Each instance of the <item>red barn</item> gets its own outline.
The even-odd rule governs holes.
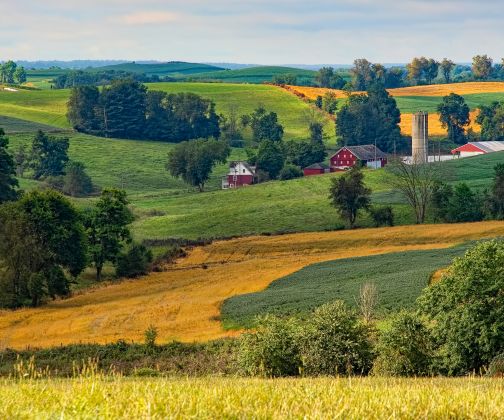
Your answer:
[[[227,175],[222,182],[222,188],[225,189],[232,188],[236,188],[248,185],[254,184],[256,179],[256,172],[255,167],[251,166],[246,162],[242,161],[235,161],[230,163],[229,171]]]
[[[467,157],[501,151],[504,151],[504,141],[485,141],[481,142],[470,142],[457,148],[452,150],[451,153],[460,157]]]
[[[311,165],[303,169],[304,176],[318,175],[330,172],[330,167],[327,165],[323,163],[317,163],[312,165]]]
[[[342,148],[330,158],[331,172],[345,170],[354,166],[357,162],[361,162],[363,166],[376,169],[383,167],[387,164],[387,155],[373,145],[362,145],[360,146],[346,146]]]

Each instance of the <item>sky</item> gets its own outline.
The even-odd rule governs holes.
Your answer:
[[[459,62],[469,62],[475,54],[487,54],[499,62],[504,55],[504,0],[210,0],[0,0],[0,59],[34,60],[112,59],[273,64],[317,64],[326,63],[349,64],[356,58],[366,58],[372,62],[393,63],[409,62],[412,57],[423,55],[439,59],[447,57]]]

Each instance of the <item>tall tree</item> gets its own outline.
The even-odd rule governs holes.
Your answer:
[[[493,183],[491,189],[489,200],[490,213],[493,217],[501,220],[504,219],[504,164],[498,163],[494,168],[495,173]]]
[[[0,128],[0,203],[17,199],[18,194],[17,190],[18,184],[16,177],[16,166],[13,158],[8,151],[8,146],[9,142],[2,128]]]
[[[27,80],[27,75],[25,70],[24,67],[20,66],[18,66],[14,74],[14,78],[15,80],[18,84],[22,84],[26,82]]]
[[[371,63],[367,59],[361,58],[363,59],[356,59],[353,64],[354,64],[351,70],[352,78],[352,82],[354,90],[358,91],[362,91],[367,89],[371,84],[375,82],[376,76]]]
[[[481,131],[480,135],[482,140],[487,141],[504,141],[504,102],[494,102],[489,105],[480,105],[476,121],[481,127]]]
[[[439,70],[440,63],[435,60],[431,58],[429,59],[428,59],[424,68],[424,76],[427,84],[431,84],[436,77],[437,77]]]
[[[115,264],[125,244],[131,242],[131,236],[128,226],[133,220],[133,216],[128,207],[128,200],[125,192],[121,190],[111,189],[104,189],[100,198],[94,208],[88,210],[86,214],[84,223],[88,239],[90,256],[96,270],[96,280],[101,280],[103,267],[108,260]]]
[[[444,97],[442,103],[438,105],[437,111],[440,115],[440,120],[443,127],[448,129],[448,138],[453,142],[457,144],[465,144],[467,140],[465,133],[465,129],[470,123],[469,114],[470,110],[463,97],[452,92],[450,95]]]
[[[15,81],[15,74],[17,66],[17,64],[11,60],[9,60],[2,65],[2,82],[5,83],[13,84]]]
[[[342,217],[348,221],[350,228],[354,227],[358,214],[360,210],[369,208],[370,204],[370,198],[371,190],[364,185],[364,175],[358,166],[354,166],[348,171],[339,177],[331,179],[330,196],[331,204],[336,208]]]
[[[331,91],[329,91],[324,94],[323,99],[323,107],[324,111],[333,116],[337,109],[338,105],[337,98],[335,93]]]
[[[97,134],[104,129],[104,112],[100,105],[100,93],[97,87],[93,86],[79,86],[81,87],[76,87],[71,90],[70,97],[67,106],[67,118],[74,129],[81,132],[85,132],[93,134]]]
[[[451,79],[451,74],[453,70],[455,67],[455,63],[452,61],[446,58],[445,58],[440,62],[440,67],[445,83],[450,83]]]
[[[284,133],[283,126],[278,121],[278,115],[274,112],[267,112],[265,108],[260,105],[254,112],[251,117],[251,126],[253,133],[254,140],[257,141],[269,140],[274,141],[281,141]]]
[[[68,138],[61,138],[61,139],[50,136],[39,130],[33,140],[30,159],[30,165],[34,172],[34,178],[39,179],[50,176],[58,176],[63,175],[65,166],[69,159],[68,154],[69,142]]]
[[[472,70],[473,74],[476,79],[480,79],[484,80],[489,78],[492,72],[492,68],[493,60],[486,55],[478,55],[473,57]]]
[[[382,86],[377,84],[370,88],[367,95],[354,95],[350,97],[347,103],[340,110],[337,115],[336,122],[336,132],[342,144],[347,145],[355,145],[376,144],[378,148],[386,152],[393,152],[401,138],[399,125],[400,121],[400,113],[395,100]]]
[[[172,176],[180,178],[190,185],[198,188],[202,193],[205,185],[209,179],[214,166],[218,163],[225,163],[230,153],[229,145],[225,142],[216,140],[205,140],[201,139],[192,141],[179,143],[169,152],[166,168]]]
[[[103,111],[103,124],[106,137],[131,138],[140,138],[144,129],[146,105],[146,100],[147,90],[145,86],[133,80],[116,80],[109,86],[103,89],[101,97],[101,107]]]
[[[62,190],[64,194],[74,197],[82,197],[91,194],[94,189],[91,178],[87,173],[85,169],[85,165],[81,162],[73,161],[69,161],[65,168],[65,174],[63,178],[63,186]]]
[[[260,143],[257,153],[256,164],[257,169],[268,173],[269,179],[276,179],[283,167],[285,162],[285,154],[282,142],[275,142],[270,140],[266,140]]]
[[[32,306],[38,306],[44,296],[66,296],[70,291],[70,284],[67,273],[74,277],[80,274],[86,265],[86,244],[84,232],[79,213],[68,200],[55,191],[39,192],[35,191],[25,195],[17,202],[0,207],[0,261],[5,270],[0,286],[0,302],[3,306],[16,307],[30,302]]]

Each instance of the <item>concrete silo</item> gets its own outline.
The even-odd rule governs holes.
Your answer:
[[[428,160],[428,112],[419,112],[414,114],[413,113],[412,124],[412,159],[414,163],[426,163]]]

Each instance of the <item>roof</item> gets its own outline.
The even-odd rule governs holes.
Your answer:
[[[244,161],[232,161],[231,163],[230,161],[229,168],[232,169],[236,167],[236,166],[241,164],[242,165],[249,171],[253,174],[255,174],[256,168],[256,167],[250,165],[248,162]]]
[[[493,152],[504,151],[504,141],[485,141],[481,142],[470,142],[457,148],[451,151],[455,153],[459,151],[467,151],[467,149],[474,150],[474,148],[478,149],[485,153],[489,153]]]
[[[330,167],[324,163],[316,163],[314,164],[313,164],[302,169],[329,169]]]
[[[358,159],[364,161],[372,160],[381,158],[387,158],[386,154],[378,148],[371,144],[369,145],[349,146],[345,146],[339,150],[336,154],[338,154],[341,150],[345,149],[349,151]]]

